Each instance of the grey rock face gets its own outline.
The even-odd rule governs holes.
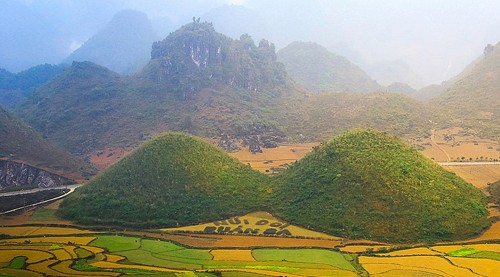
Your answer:
[[[53,187],[74,183],[74,181],[58,175],[50,173],[40,169],[21,163],[5,160],[0,160],[0,191],[8,189],[11,189],[27,187],[32,188],[36,187],[40,188]]]

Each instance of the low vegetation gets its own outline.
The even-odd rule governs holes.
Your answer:
[[[489,185],[487,189],[490,195],[490,200],[498,206],[500,206],[500,180],[497,181]]]
[[[50,143],[46,140],[38,133],[30,127],[17,119],[9,112],[0,107],[0,159],[11,159],[25,162],[33,166],[51,171],[58,170],[67,173],[79,174],[87,177],[95,173],[95,169],[81,159]]]
[[[268,194],[265,184],[267,177],[245,165],[209,144],[199,139],[181,133],[173,133],[160,136],[150,141],[72,194],[62,203],[60,211],[64,217],[84,224],[108,224],[147,227],[171,227],[194,224],[223,218],[228,215],[241,215],[262,207]]]
[[[343,134],[320,146],[304,158],[276,177],[273,198],[273,202],[282,204],[274,206],[274,214],[294,224],[350,238],[366,238],[387,241],[413,242],[420,241],[454,240],[480,234],[489,224],[487,218],[486,199],[481,192],[452,173],[446,171],[439,166],[396,138],[377,131],[354,130]]]

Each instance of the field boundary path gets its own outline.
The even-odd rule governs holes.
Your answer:
[[[442,166],[467,166],[484,165],[500,165],[500,162],[440,162],[438,163]]]
[[[66,193],[62,195],[46,200],[28,205],[10,210],[9,211],[1,212],[0,215],[3,215],[18,211],[24,209],[51,202],[57,200],[61,199],[72,193],[78,187],[82,185],[70,185],[72,186],[68,186],[69,191]],[[33,192],[33,190],[30,190],[30,192]],[[42,189],[38,191],[45,190],[43,189]],[[19,194],[24,194],[22,193],[16,193]]]
[[[432,144],[442,151],[446,156],[447,157],[447,161],[451,161],[451,158],[449,154],[435,141],[435,129],[432,129],[430,139]]]

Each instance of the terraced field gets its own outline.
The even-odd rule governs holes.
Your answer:
[[[356,264],[354,256],[324,249],[281,249],[273,248],[229,250],[221,249],[204,249],[188,248],[172,242],[129,236],[95,234],[95,236],[87,236],[91,232],[70,228],[65,232],[59,226],[52,230],[45,226],[46,236],[26,236],[27,231],[32,231],[27,227],[1,227],[1,234],[9,234],[14,237],[0,240],[0,275],[12,276],[108,276],[154,274],[168,275],[183,274],[187,276],[218,276],[214,273],[230,276],[234,274],[253,274],[250,276],[323,276],[333,274],[337,276],[356,276],[362,273]],[[75,232],[74,236],[61,236],[56,233],[68,233]]]
[[[447,245],[424,246],[395,250],[403,246],[378,244],[370,241],[338,241],[322,238],[308,239],[229,235],[175,234],[180,237],[188,237],[209,241],[219,238],[227,238],[225,247],[199,248],[184,246],[175,241],[168,241],[174,234],[156,233],[144,233],[140,236],[108,234],[75,228],[31,226],[15,226],[11,227],[0,227],[0,233],[4,236],[0,241],[0,276],[120,276],[124,275],[147,276],[353,276],[424,276],[500,276],[500,243],[451,244]],[[246,239],[251,242],[253,238],[266,239],[268,246],[248,244],[243,248],[238,241]],[[311,248],[304,245],[300,248],[289,248],[299,241],[316,241],[320,248]],[[287,240],[287,244],[280,246],[282,240]],[[328,245],[328,242],[336,242],[335,246]],[[228,245],[232,239],[236,244]],[[277,246],[272,246],[273,240]]]

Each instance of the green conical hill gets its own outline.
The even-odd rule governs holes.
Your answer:
[[[485,197],[481,192],[452,173],[445,170],[396,138],[380,132],[360,130],[355,130],[343,134],[318,147],[310,154],[293,165],[274,180],[275,184],[273,203],[282,203],[275,207],[275,215],[295,224],[338,235],[354,238],[368,238],[380,240],[409,242],[459,239],[478,234],[488,225]]]
[[[78,190],[67,198],[61,206],[61,212],[64,217],[86,224],[106,224],[151,227],[155,226],[170,227],[181,225],[188,225],[247,213],[261,207],[265,200],[266,191],[264,187],[267,177],[236,160],[202,140],[181,133],[173,133],[160,136],[144,144],[134,152]]]

